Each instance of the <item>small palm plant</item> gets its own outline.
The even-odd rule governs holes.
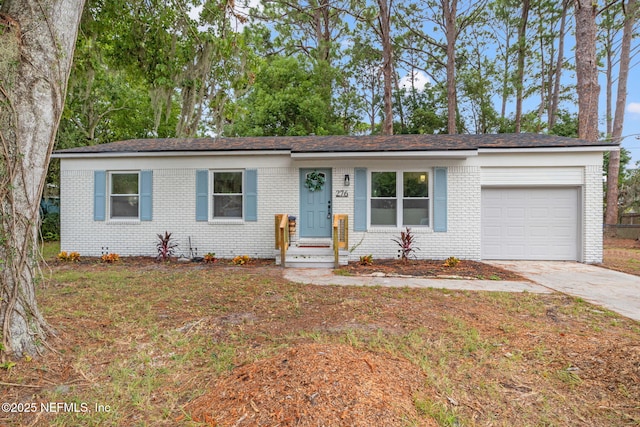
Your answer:
[[[178,248],[178,243],[174,242],[169,232],[165,231],[164,236],[161,234],[157,234],[158,242],[156,246],[158,254],[156,258],[157,260],[161,260],[164,262],[170,261],[171,258],[174,254],[175,248]]]

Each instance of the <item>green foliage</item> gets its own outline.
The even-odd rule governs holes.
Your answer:
[[[576,113],[571,113],[565,110],[559,110],[554,126],[549,130],[549,134],[568,137],[577,138],[578,136],[578,117]]]
[[[634,169],[628,169],[629,165],[631,161],[631,154],[628,150],[623,147],[620,147],[620,171],[618,177],[618,182],[620,187],[626,182],[633,178],[633,175],[637,174],[637,171]],[[610,156],[610,152],[605,152],[603,162],[603,171],[607,177],[608,176],[609,160]]]
[[[18,364],[15,362],[8,361],[6,362],[0,363],[0,369],[3,369],[8,371],[12,368]]]
[[[43,241],[55,241],[59,240],[60,236],[60,217],[59,213],[55,212],[51,212],[46,214],[42,220],[40,230]]]
[[[269,136],[320,135],[341,134],[342,130],[336,123],[331,112],[331,106],[323,92],[318,75],[313,73],[313,69],[302,60],[291,57],[275,57],[266,63],[256,76],[255,82],[248,96],[239,102],[243,112],[235,123],[226,128],[225,134],[229,136]]]
[[[620,214],[630,212],[640,212],[640,165],[636,164],[636,169],[623,169],[623,159],[625,159],[624,164],[629,162],[629,154],[623,147],[621,150],[621,171],[620,176],[621,180],[619,190],[619,210]]]
[[[404,127],[399,124],[394,125],[394,129],[398,129],[399,133],[406,134],[427,134],[446,133],[447,127],[446,98],[446,91],[443,85],[431,85],[422,90],[414,89],[401,89],[400,94],[404,108],[405,120]]]

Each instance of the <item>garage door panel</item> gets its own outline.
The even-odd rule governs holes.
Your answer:
[[[529,212],[529,219],[532,220],[545,220],[549,217],[550,213],[550,209],[547,207],[533,207]]]
[[[524,238],[525,236],[525,228],[523,227],[515,227],[511,226],[506,228],[506,237],[509,238]]]
[[[508,218],[517,219],[524,219],[526,215],[526,211],[524,208],[518,207],[511,207],[507,208],[506,214]]]
[[[578,221],[579,193],[578,188],[483,188],[482,193],[482,258],[487,259],[527,259],[550,260],[578,260]]]
[[[527,238],[532,240],[538,238],[540,238],[545,239],[547,235],[548,237],[549,232],[549,228],[545,226],[533,226],[528,228],[528,231]]]

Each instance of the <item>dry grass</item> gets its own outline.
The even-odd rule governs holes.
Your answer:
[[[605,239],[604,256],[603,265],[608,268],[640,276],[640,242],[632,239]]]
[[[232,415],[218,425],[257,425],[258,414],[282,425],[338,425],[359,425],[348,409],[363,407],[344,399],[345,390],[352,390],[354,400],[380,395],[382,380],[389,382],[402,375],[415,389],[390,387],[383,400],[374,400],[382,408],[403,408],[389,425],[405,426],[416,425],[585,425],[629,426],[640,425],[640,324],[568,296],[409,289],[305,286],[284,281],[278,267],[133,264],[124,262],[110,266],[96,263],[53,265],[51,277],[39,291],[40,307],[60,335],[49,342],[58,350],[33,361],[21,360],[11,370],[2,372],[0,391],[4,403],[67,403],[60,412],[0,413],[0,426],[36,425],[41,426],[203,425],[192,419],[209,420],[223,409]],[[345,357],[321,357],[314,345],[323,346],[322,354],[343,350]],[[299,399],[296,408],[279,403],[288,396]],[[374,388],[362,389],[364,374]],[[283,359],[291,360],[291,370],[283,370]],[[234,393],[242,398],[222,400]],[[342,401],[346,412],[338,413]]]

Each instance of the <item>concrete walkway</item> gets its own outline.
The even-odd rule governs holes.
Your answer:
[[[516,272],[532,281],[529,282],[452,279],[434,279],[395,277],[345,276],[334,275],[331,269],[294,268],[284,269],[284,277],[288,280],[304,284],[406,287],[485,291],[548,293],[556,291],[579,297],[589,302],[606,308],[640,322],[640,277],[614,271],[591,265],[569,262],[537,261],[487,261],[487,263]]]
[[[283,276],[288,280],[299,283],[322,285],[382,286],[387,287],[406,287],[463,290],[516,292],[551,293],[552,290],[534,283],[527,282],[480,280],[452,279],[430,279],[411,277],[383,277],[361,276],[344,276],[334,275],[332,269],[308,268],[286,268]]]

